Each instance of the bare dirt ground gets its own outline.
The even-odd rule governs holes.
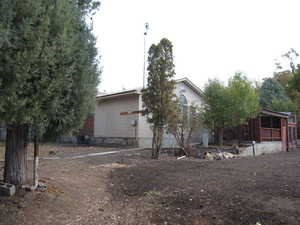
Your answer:
[[[61,145],[55,144],[46,144],[44,145],[40,145],[40,153],[39,155],[41,158],[46,157],[46,158],[51,157],[69,157],[81,155],[86,154],[101,152],[106,152],[111,151],[118,150],[118,148],[114,148],[104,147],[106,148],[91,146],[80,145],[64,144],[59,144]],[[0,160],[4,160],[4,155],[5,143],[1,142],[0,143]],[[33,157],[33,144],[28,145],[28,155],[29,157]]]
[[[0,224],[48,225],[100,225],[104,224],[125,225],[169,224],[200,225],[214,224],[219,225],[253,225],[259,222],[264,225],[282,225],[287,224],[300,225],[300,149],[292,152],[221,161],[209,161],[193,159],[176,160],[172,157],[164,156],[158,161],[147,160],[150,156],[149,151],[133,152],[75,160],[41,160],[40,169],[40,179],[49,186],[46,192],[28,192],[22,191],[12,198],[0,197]],[[79,147],[77,152],[69,154],[82,154]],[[57,154],[68,154],[66,149]],[[93,151],[108,151],[98,148]],[[91,150],[82,149],[83,152]]]

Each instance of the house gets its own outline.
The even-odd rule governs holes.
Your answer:
[[[96,99],[96,105],[94,125],[94,137],[97,144],[106,145],[138,146],[149,149],[152,145],[152,132],[145,116],[142,116],[143,106],[141,89],[133,89],[112,93],[102,93]],[[275,112],[267,109],[263,109],[256,118],[250,119],[247,124],[232,128],[226,129],[224,135],[225,142],[229,140],[238,140],[243,143],[249,143],[255,142],[255,147],[258,154],[281,151],[285,151],[296,147],[297,127],[296,118],[295,114],[283,112]],[[187,106],[194,104],[198,105],[202,104],[203,91],[187,78],[176,80],[175,93],[179,99],[180,103]],[[194,143],[200,143],[210,136],[209,131],[205,129],[200,129],[193,137],[191,141]],[[163,147],[173,147],[177,145],[175,140],[171,134],[164,133]],[[243,155],[252,154],[252,146],[244,151]]]
[[[94,137],[97,144],[110,145],[125,145],[137,146],[145,148],[151,147],[152,143],[152,132],[145,116],[142,115],[143,107],[141,89],[133,89],[112,93],[99,95],[96,99],[96,105],[94,127]],[[180,103],[188,106],[192,104],[200,105],[202,100],[202,91],[193,83],[187,78],[176,80],[175,94],[179,97]],[[163,144],[164,147],[171,147],[176,145],[175,139],[173,138],[171,134],[165,134]],[[197,143],[201,142],[201,130],[194,136],[192,141]]]
[[[263,109],[257,117],[249,120],[247,124],[243,125],[233,128],[226,129],[225,134],[225,139],[230,140],[238,140],[242,142],[255,142],[255,147],[258,155],[259,154],[272,152],[285,151],[296,147],[296,136],[297,138],[296,129],[297,125],[296,121],[296,117],[293,113],[280,112],[276,112],[269,110]],[[250,147],[244,151],[241,155],[248,155],[252,154],[253,149]]]

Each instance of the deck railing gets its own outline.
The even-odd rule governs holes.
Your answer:
[[[281,133],[280,128],[266,128],[262,127],[261,129],[261,133],[262,141],[280,141],[281,139]]]

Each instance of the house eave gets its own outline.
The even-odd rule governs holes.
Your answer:
[[[113,93],[103,94],[103,93],[100,95],[96,97],[97,101],[100,101],[115,98],[132,95],[141,95],[142,91],[141,93],[142,89],[140,88],[135,88],[137,89],[126,90]],[[193,90],[195,93],[202,97],[204,94],[201,89],[197,87],[194,83],[187,78],[185,78],[187,77],[183,78],[175,80],[175,81],[177,84],[182,82],[183,83]]]
[[[288,118],[288,115],[284,114],[285,113],[276,112],[271,110],[265,109],[264,108],[261,112],[262,115],[275,116],[275,117]]]
[[[187,78],[186,77],[184,78],[178,79],[177,78],[176,83],[180,83],[181,82],[185,84],[190,88],[196,93],[200,96],[202,97],[204,94],[202,90],[198,87],[191,81]]]
[[[132,90],[131,90],[120,92],[112,93],[104,95],[97,96],[96,99],[98,101],[106,100],[115,98],[127,96],[134,95],[140,95],[141,93],[141,91],[136,89]]]

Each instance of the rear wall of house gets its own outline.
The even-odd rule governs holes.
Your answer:
[[[95,122],[94,135],[97,139],[97,137],[130,137],[135,138],[135,131],[136,127],[132,126],[132,120],[138,120],[138,114],[125,114],[128,112],[137,111],[139,106],[138,95],[133,96],[125,96],[104,101],[97,102],[95,114]]]

